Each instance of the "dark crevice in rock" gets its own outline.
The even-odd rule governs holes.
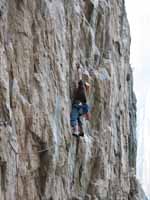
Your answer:
[[[87,0],[86,3],[86,10],[85,14],[86,18],[90,24],[90,22],[92,17],[92,15],[94,9],[94,5],[92,1],[91,0]]]
[[[81,182],[83,170],[83,167],[82,162],[79,168],[79,179],[80,187],[82,187],[82,182]]]
[[[2,191],[4,191],[5,193],[6,189],[6,177],[7,165],[6,161],[4,161],[0,156],[0,162],[1,176],[1,187]]]
[[[131,77],[129,72],[126,77],[126,80],[127,82],[131,80]]]
[[[0,12],[0,16],[1,18],[3,14],[3,10],[1,6]]]
[[[49,159],[50,154],[49,156],[48,151],[40,153],[40,165],[39,172],[40,182],[40,186],[41,194],[44,195],[46,186],[46,184],[49,172],[50,158]],[[44,145],[40,146],[43,148],[41,149],[46,149],[46,146]]]
[[[116,41],[114,44],[117,52],[118,52],[121,57],[122,55],[120,42]]]
[[[35,63],[34,66],[34,73],[38,73],[37,67]]]
[[[13,88],[13,82],[14,78],[12,66],[11,64],[9,75],[9,93],[10,103],[10,107],[13,108],[12,97],[13,99],[13,90],[12,92]]]

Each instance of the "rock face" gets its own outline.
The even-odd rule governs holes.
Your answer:
[[[133,93],[132,72],[129,64],[130,50],[130,40],[129,27],[125,11],[124,0],[0,0],[0,200],[7,200],[101,200],[125,200],[132,199],[133,183],[131,173],[135,175],[136,157],[136,140],[135,133],[136,111],[136,101]],[[70,125],[71,100],[73,87],[75,82],[76,66],[77,62],[82,64],[84,70],[91,72],[91,92],[88,100],[91,107],[92,118],[90,122],[83,120],[85,136],[79,139],[72,136]],[[143,198],[135,198],[141,200]]]
[[[130,191],[129,200],[139,200],[137,199],[141,200],[139,199],[144,200],[148,200],[148,199],[145,194],[141,186],[138,181],[137,181],[135,176],[132,176],[130,179],[130,183],[131,183],[130,187]]]

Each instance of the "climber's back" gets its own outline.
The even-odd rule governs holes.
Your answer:
[[[74,95],[73,104],[84,103],[86,103],[87,99],[86,101],[86,91],[84,82],[81,80],[80,80],[78,84],[78,88],[76,90]]]

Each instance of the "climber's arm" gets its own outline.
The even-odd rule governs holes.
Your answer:
[[[78,88],[78,84],[81,79],[82,81],[83,76],[82,78],[82,65],[81,67],[80,63],[76,63],[77,72],[76,75],[76,83]]]
[[[82,80],[82,71],[81,66],[78,62],[76,65],[77,67],[78,79],[78,81]]]

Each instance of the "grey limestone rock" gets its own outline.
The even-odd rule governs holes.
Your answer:
[[[123,0],[0,0],[0,200],[67,200],[71,199],[94,200],[131,200],[131,192],[134,184],[130,176],[131,168],[135,173],[136,163],[136,103],[133,88],[132,70],[129,64],[130,54],[130,33]],[[85,137],[78,139],[72,136],[70,124],[71,98],[76,70],[76,63],[81,63],[83,70],[91,74],[90,82],[91,90],[88,100],[91,107],[92,118],[90,122],[83,120]]]

